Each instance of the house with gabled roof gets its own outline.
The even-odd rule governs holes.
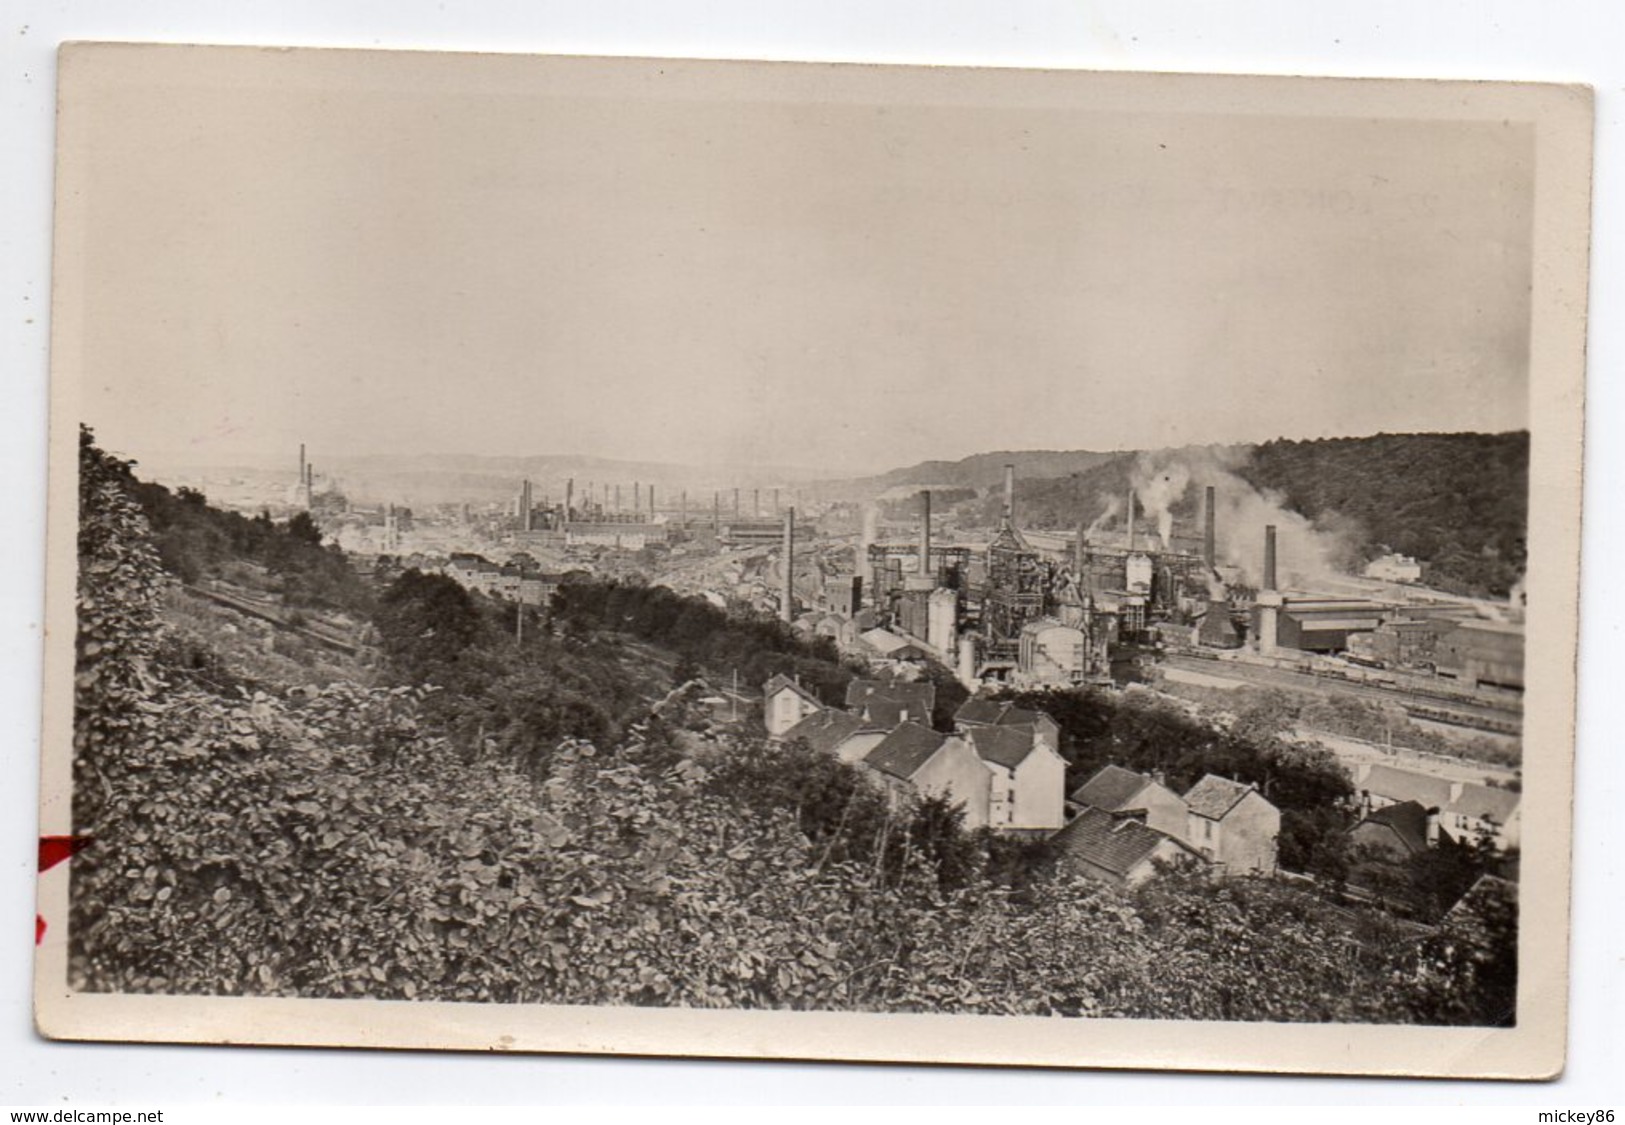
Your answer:
[[[1059,727],[1053,718],[1041,711],[1016,706],[1012,701],[996,701],[983,696],[972,696],[957,709],[953,719],[956,731],[963,733],[977,727],[999,727],[1028,728],[1052,750],[1060,753]]]
[[[1070,801],[1081,808],[1096,808],[1113,814],[1136,814],[1148,826],[1182,839],[1188,828],[1188,811],[1183,799],[1159,779],[1109,763],[1073,792]]]
[[[1001,830],[1057,829],[1065,823],[1065,761],[1028,727],[972,727],[962,737],[968,741],[990,774],[989,801],[989,826]]]
[[[780,737],[780,741],[805,740],[813,750],[831,754],[846,762],[859,761],[883,739],[888,732],[888,728],[878,727],[868,723],[860,716],[845,711],[824,710],[807,717]]]
[[[1356,789],[1360,796],[1362,806],[1368,811],[1411,800],[1426,809],[1442,809],[1451,802],[1452,786],[1448,780],[1432,775],[1378,763],[1362,765],[1356,772]]]
[[[914,707],[916,720],[931,714],[935,706],[936,692],[935,685],[928,681],[911,681],[884,679],[854,679],[847,684],[845,699],[845,706],[850,710],[860,710],[865,703],[878,698],[891,700]]]
[[[935,731],[920,723],[905,722],[886,734],[862,759],[863,766],[892,793],[912,791],[922,796],[937,795],[964,807],[964,827],[977,828],[988,825],[989,793],[989,772],[970,745],[960,737]]]
[[[1406,801],[1381,807],[1367,815],[1349,832],[1348,841],[1352,848],[1365,849],[1392,862],[1401,862],[1426,850],[1434,840],[1437,829],[1437,819],[1416,801]]]
[[[1473,843],[1486,838],[1497,847],[1506,848],[1518,846],[1521,835],[1521,795],[1516,791],[1471,783],[1457,782],[1452,785],[1451,799],[1441,808],[1440,825],[1450,836],[1463,843]]]
[[[769,679],[763,686],[764,704],[764,721],[770,737],[780,737],[807,717],[825,709],[819,698],[793,678],[780,674]]]
[[[1260,794],[1255,786],[1208,773],[1182,797],[1187,809],[1187,828],[1184,839],[1207,858],[1220,865],[1226,874],[1270,874],[1275,872],[1281,819],[1280,811]]]
[[[1134,815],[1116,815],[1090,806],[1050,838],[1062,862],[1085,875],[1120,886],[1137,886],[1156,874],[1158,863],[1169,864],[1185,859],[1203,863],[1203,857],[1181,840],[1150,827]]]
[[[858,640],[879,659],[907,662],[921,662],[927,658],[927,654],[920,644],[885,628],[875,627],[860,633]]]

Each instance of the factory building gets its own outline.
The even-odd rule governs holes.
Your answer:
[[[1234,649],[1242,646],[1242,638],[1231,618],[1229,604],[1225,599],[1213,598],[1208,601],[1197,630],[1197,643],[1205,647],[1224,649]]]
[[[660,524],[625,522],[577,522],[566,523],[564,530],[566,545],[572,547],[600,547],[636,551],[654,544],[666,544],[667,538],[665,526]],[[779,527],[775,524],[775,542],[779,534]]]
[[[1036,551],[1026,541],[1014,524],[1014,467],[1006,464],[1003,508],[1000,525],[986,552],[984,580],[979,591],[983,632],[981,640],[985,648],[984,665],[997,661],[1013,668],[1017,663],[1021,631],[1028,622],[1044,615],[1046,591],[1050,576]]]
[[[1363,599],[1284,597],[1275,616],[1276,629],[1271,646],[1315,653],[1339,653],[1348,650],[1351,635],[1373,631],[1382,625],[1388,610],[1379,604]],[[1255,614],[1254,626],[1264,640],[1264,614]]]
[[[1453,619],[1405,619],[1386,620],[1375,630],[1350,635],[1347,650],[1350,657],[1361,662],[1384,668],[1415,668],[1433,664],[1436,658],[1438,641],[1442,634],[1453,630],[1457,622]]]
[[[730,546],[775,546],[780,543],[783,531],[782,521],[775,518],[759,517],[737,517],[730,519],[724,519],[719,526],[717,538],[724,544]]]
[[[1046,684],[1076,684],[1084,682],[1090,670],[1088,638],[1082,629],[1066,625],[1054,617],[1043,617],[1028,622],[1023,626],[1018,639],[1018,670],[1020,678]]]

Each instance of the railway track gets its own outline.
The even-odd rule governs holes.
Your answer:
[[[1336,693],[1399,706],[1414,717],[1503,734],[1520,734],[1522,728],[1521,713],[1511,708],[1429,693],[1422,695],[1399,688],[1389,688],[1333,677],[1230,661],[1212,660],[1172,654],[1163,657],[1161,664],[1256,686],[1277,686],[1324,695]]]

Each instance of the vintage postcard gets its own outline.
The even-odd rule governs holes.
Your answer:
[[[1563,86],[71,43],[61,50],[52,373],[52,478],[36,1011],[45,1036],[90,1039],[1533,1078],[1564,1065],[1591,91]]]

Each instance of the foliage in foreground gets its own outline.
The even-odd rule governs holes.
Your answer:
[[[1265,1020],[1485,1022],[1505,1018],[1511,914],[1494,895],[1484,925],[1461,919],[1419,947],[1378,914],[1335,911],[1312,897],[1266,882],[1214,883],[1174,874],[1135,894],[1061,875],[1015,894],[1006,890],[940,809],[881,811],[860,797],[852,773],[796,747],[733,746],[730,759],[706,765],[674,752],[653,729],[606,750],[567,740],[535,771],[461,751],[425,720],[434,688],[365,689],[342,683],[287,701],[245,688],[218,692],[163,670],[151,638],[163,582],[119,473],[86,443],[76,784],[75,829],[96,839],[73,863],[70,930],[72,984],[99,991],[1072,1015]],[[829,814],[842,802],[867,808],[866,819]],[[820,816],[787,815],[788,805],[825,810]]]
[[[415,694],[332,686],[298,707],[265,696],[221,700],[187,688],[166,700],[160,736],[123,761],[93,847],[76,860],[73,930],[76,984],[96,990],[515,1001],[1280,1020],[1408,1020],[1417,964],[1404,942],[1359,940],[1315,899],[1274,886],[1172,877],[1137,896],[1062,876],[1023,905],[975,874],[946,891],[928,855],[901,830],[877,847],[812,839],[785,815],[765,815],[718,797],[707,768],[635,740],[611,754],[577,742],[559,748],[542,782],[495,762],[467,764],[418,728]]]

